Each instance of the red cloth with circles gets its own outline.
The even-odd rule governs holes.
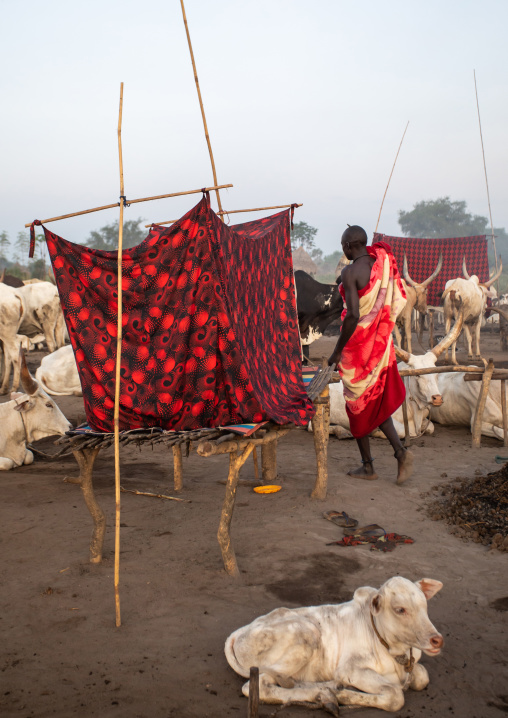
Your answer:
[[[207,195],[172,227],[153,226],[143,243],[122,252],[123,316],[119,425],[121,430],[157,426],[167,429],[183,430],[272,419],[278,423],[306,424],[315,412],[303,386],[289,230],[289,210],[264,219],[232,227],[226,226],[211,209]],[[67,241],[43,228],[81,381],[87,420],[92,429],[107,432],[113,430],[116,349],[117,281],[117,252],[90,249]]]

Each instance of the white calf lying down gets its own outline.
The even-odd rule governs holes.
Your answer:
[[[15,392],[11,394],[11,400],[0,405],[0,470],[7,470],[33,462],[33,454],[27,447],[27,443],[54,435],[62,435],[72,426],[55,403],[39,386],[31,376],[26,365],[24,355],[22,355],[20,376],[24,393]]]
[[[338,716],[338,704],[374,707],[389,711],[399,711],[404,705],[404,689],[422,690],[430,683],[426,668],[418,663],[422,652],[432,656],[439,654],[444,640],[429,620],[427,613],[427,601],[442,588],[443,583],[429,578],[414,583],[402,577],[393,577],[380,588],[363,587],[356,590],[352,600],[346,603],[291,609],[279,608],[232,633],[226,641],[225,652],[229,665],[243,677],[250,677],[250,667],[258,666],[260,676],[260,701],[273,704],[309,703],[323,707]],[[248,697],[249,685],[248,681],[241,690]]]
[[[73,349],[71,345],[67,345],[43,357],[40,367],[36,371],[36,378],[42,388],[49,394],[58,396],[67,395],[83,396]]]

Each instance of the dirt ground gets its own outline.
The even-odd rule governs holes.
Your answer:
[[[507,555],[452,536],[444,523],[427,518],[425,492],[444,481],[496,470],[495,455],[504,452],[500,441],[484,439],[480,450],[472,450],[469,430],[436,427],[435,435],[413,441],[417,467],[414,477],[402,488],[394,484],[395,462],[386,441],[373,440],[373,452],[380,478],[375,483],[350,479],[345,472],[359,462],[354,441],[329,440],[329,495],[324,503],[309,500],[316,470],[312,434],[297,430],[281,440],[278,452],[280,493],[259,496],[246,486],[239,487],[232,534],[242,578],[234,580],[224,573],[216,537],[228,460],[223,456],[202,459],[193,453],[184,462],[184,504],[122,493],[121,576],[122,627],[115,628],[113,581],[113,533],[114,489],[112,449],[101,453],[95,467],[96,494],[109,519],[103,563],[96,566],[87,562],[91,521],[78,486],[63,482],[64,477],[78,475],[73,457],[54,462],[43,461],[2,474],[1,532],[3,560],[0,618],[0,715],[46,717],[197,718],[247,715],[247,701],[241,694],[242,679],[229,668],[223,653],[224,640],[234,629],[279,606],[291,607],[349,600],[357,586],[379,586],[390,577],[398,574],[414,580],[427,576],[444,582],[444,589],[429,603],[429,616],[445,639],[444,651],[436,658],[422,657],[430,673],[430,687],[421,693],[408,692],[400,718],[458,716],[465,718],[492,718],[508,713],[506,634],[508,602]],[[326,546],[341,537],[341,529],[322,518],[323,510],[344,510],[364,524],[377,522],[387,530],[410,535],[416,542],[384,554],[361,547]],[[166,449],[122,449],[122,485],[144,491],[172,494],[172,460]],[[260,717],[300,718],[323,714],[300,707],[280,708],[263,704]],[[57,401],[72,423],[84,420],[81,397],[61,397]],[[335,340],[327,337],[313,345],[312,357],[330,353]],[[486,337],[487,354],[497,359],[498,336]],[[355,717],[382,715],[378,710],[354,709]],[[251,460],[241,472],[244,480],[255,477]],[[31,353],[29,364],[34,371],[42,355]],[[54,450],[50,439],[39,443],[42,450]]]

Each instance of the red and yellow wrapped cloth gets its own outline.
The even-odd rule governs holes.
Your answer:
[[[356,439],[369,434],[393,414],[405,399],[405,388],[398,371],[391,333],[397,316],[406,302],[406,296],[391,248],[383,242],[378,242],[366,251],[376,260],[372,268],[370,281],[359,293],[360,319],[354,333],[342,351],[339,369],[344,387],[344,394],[351,432]],[[341,284],[339,288],[344,301],[346,295]],[[342,317],[346,315],[345,307]]]

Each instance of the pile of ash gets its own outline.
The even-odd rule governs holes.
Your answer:
[[[430,517],[434,520],[443,520],[452,525],[450,532],[465,540],[469,540],[508,552],[508,462],[501,470],[471,479],[458,479],[454,483],[435,487],[434,491],[440,491],[440,497],[433,500],[428,509]]]

